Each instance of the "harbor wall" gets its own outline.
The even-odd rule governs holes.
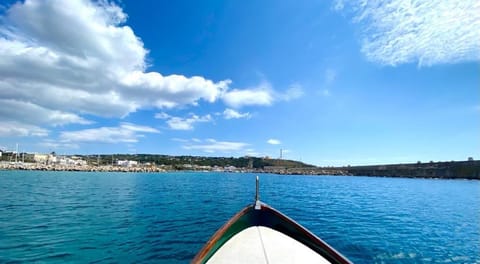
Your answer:
[[[347,171],[349,175],[360,176],[376,176],[399,177],[424,178],[433,178],[454,179],[458,178],[467,179],[480,179],[480,161],[476,160],[472,161],[456,161],[452,162],[422,163],[408,164],[386,165],[363,166],[343,167],[338,169],[343,171]]]

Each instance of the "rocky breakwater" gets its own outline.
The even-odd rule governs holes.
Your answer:
[[[52,171],[74,171],[97,172],[163,172],[167,171],[163,168],[150,166],[151,167],[127,167],[106,165],[106,166],[79,165],[62,165],[54,164],[56,165],[51,165],[32,163],[0,163],[0,169],[5,170],[29,170]]]
[[[342,171],[347,171],[349,175],[362,176],[371,176],[394,177],[423,178],[459,179],[480,179],[480,160],[471,160],[467,161],[434,162],[424,163],[400,164],[386,165],[358,166],[335,168]]]
[[[280,166],[265,166],[262,172],[269,173],[281,174],[286,175],[333,175],[346,176],[351,175],[347,170],[312,167],[295,167],[291,168]]]

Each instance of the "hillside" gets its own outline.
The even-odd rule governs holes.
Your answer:
[[[105,165],[114,164],[119,160],[129,160],[136,161],[143,164],[148,163],[159,165],[168,165],[173,166],[186,164],[202,166],[220,167],[233,166],[239,168],[248,168],[261,169],[270,166],[279,166],[289,168],[297,168],[314,167],[314,166],[297,161],[280,159],[276,159],[253,157],[215,157],[193,156],[175,156],[152,154],[115,154],[111,155],[75,155],[86,160],[89,164],[96,165]]]

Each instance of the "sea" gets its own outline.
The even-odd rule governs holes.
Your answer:
[[[131,173],[0,171],[0,263],[188,263],[216,230],[238,211],[254,201],[256,174],[236,173],[185,172],[177,173]],[[315,176],[260,174],[260,199],[292,218],[328,243],[355,263],[480,263],[480,181],[472,180],[411,179],[405,178],[333,176]]]

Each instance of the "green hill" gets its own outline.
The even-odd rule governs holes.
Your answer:
[[[311,165],[305,164],[301,162],[292,160],[276,159],[253,157],[215,157],[193,156],[175,156],[152,154],[113,154],[109,155],[75,155],[87,160],[88,164],[97,165],[99,160],[99,165],[115,164],[119,160],[129,160],[136,161],[143,164],[148,163],[159,165],[169,165],[171,166],[187,164],[202,166],[220,167],[233,166],[240,168],[253,168],[260,169],[266,166],[280,166],[289,168],[308,167],[314,167]]]

